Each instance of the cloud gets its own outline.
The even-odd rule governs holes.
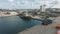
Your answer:
[[[22,7],[23,9],[26,8],[33,8],[31,7],[32,5],[30,4],[33,4],[28,1],[23,1],[25,2],[17,2],[17,5]]]
[[[1,0],[4,1],[4,2],[1,3],[0,2],[0,6],[1,4],[3,9],[4,7],[7,8],[12,8],[10,9],[15,8],[13,9],[17,8],[26,9],[31,9],[29,8],[34,9],[39,9],[41,7],[39,6],[43,4],[43,1],[42,0]],[[48,8],[52,6],[55,6],[53,5],[57,3],[56,1],[57,1],[57,0],[44,0],[46,2],[44,4],[48,5],[46,7]],[[59,0],[58,0],[58,2],[59,4],[60,2],[59,3],[60,0]],[[6,3],[5,1],[7,1]],[[5,4],[2,4],[3,3]],[[7,3],[9,4],[6,4]]]
[[[20,3],[19,0],[16,4],[16,6],[14,3],[15,7],[20,7],[25,8],[29,9],[27,8],[39,9],[40,7],[40,5],[45,4],[48,5],[45,7],[49,8],[52,7],[55,1],[55,0],[54,1],[50,1],[50,0],[49,1],[45,1],[45,3],[42,2],[44,1],[40,0],[35,0],[31,2],[32,1],[30,1],[24,0],[26,1],[21,1]]]
[[[14,0],[7,0],[10,2],[14,2]]]
[[[40,4],[34,2],[24,1],[22,2],[17,2],[17,6],[21,6],[20,7],[29,9],[29,8],[33,9],[32,8],[36,9],[34,8],[39,8]]]
[[[46,8],[50,8],[57,4],[59,2],[56,0],[48,0],[50,1],[46,0],[45,0],[44,4],[46,5]]]
[[[53,6],[52,8],[60,8],[60,0],[57,0],[58,3]]]

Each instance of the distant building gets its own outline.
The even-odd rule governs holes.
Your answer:
[[[48,8],[47,10],[51,12],[58,13],[60,13],[60,8]]]
[[[10,15],[17,15],[19,13],[15,12],[10,12]]]

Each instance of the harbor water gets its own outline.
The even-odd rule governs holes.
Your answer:
[[[28,20],[24,20],[22,19],[18,16],[12,16],[8,17],[0,17],[0,34],[16,34],[27,29],[32,27],[36,25],[40,25],[41,23],[41,21],[34,20],[32,19]]]

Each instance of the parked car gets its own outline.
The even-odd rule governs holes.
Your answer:
[[[47,25],[52,23],[52,20],[48,19],[46,19],[42,21],[42,25]]]

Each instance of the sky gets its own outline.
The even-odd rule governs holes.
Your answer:
[[[58,7],[59,8],[58,6],[57,6],[57,7],[56,6],[57,5],[58,5],[60,6],[59,3],[60,5],[60,0],[0,0],[0,8],[5,9],[39,9],[42,4],[46,4],[46,8],[53,7],[53,8]]]

